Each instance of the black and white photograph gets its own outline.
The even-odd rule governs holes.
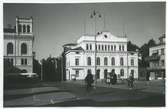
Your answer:
[[[165,93],[166,71],[165,51],[166,35],[165,31],[166,27],[166,1],[144,2],[110,2],[58,3],[19,3],[9,2],[3,3],[3,31],[2,29],[3,34],[2,38],[3,42],[3,52],[2,56],[3,62],[3,107],[7,108],[22,107],[20,108],[31,107],[116,107],[166,107]]]

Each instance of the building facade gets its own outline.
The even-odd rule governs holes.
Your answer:
[[[156,46],[149,48],[149,57],[148,57],[145,59],[149,61],[149,68],[148,66],[147,70],[149,74],[149,80],[160,79],[164,79],[165,77],[165,34],[163,34],[159,39],[159,44],[156,45]]]
[[[8,60],[14,66],[22,70],[23,73],[32,73],[33,71],[33,44],[34,40],[33,29],[33,21],[32,17],[28,18],[22,18],[16,17],[16,25],[13,29],[12,27],[4,28],[4,59]]]
[[[88,72],[91,72],[94,76],[94,78],[96,73],[96,79],[99,80],[107,78],[107,76],[111,73],[116,73],[118,78],[120,78],[124,79],[128,78],[130,74],[133,74],[134,78],[138,79],[138,54],[135,50],[135,52],[128,52],[127,49],[127,38],[123,37],[117,37],[113,35],[109,32],[101,32],[96,35],[96,40],[94,36],[86,35],[85,35],[81,37],[77,40],[77,43],[68,44],[64,45],[64,50],[65,64],[66,80],[70,80],[74,79],[81,80],[85,78]],[[96,52],[96,57],[95,54],[95,50]],[[96,63],[95,65],[95,61],[96,59]],[[95,70],[96,68],[96,72],[95,74]]]

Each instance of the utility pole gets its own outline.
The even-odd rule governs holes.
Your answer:
[[[95,49],[95,67],[94,65],[95,73],[95,77],[94,88],[96,88],[97,81],[97,77],[96,70],[97,72],[96,59],[97,51],[96,38],[96,24],[97,18],[101,18],[102,17],[101,13],[95,10],[92,12],[90,17],[93,18],[94,18],[95,28],[95,37],[94,35],[95,39],[95,47],[94,45]]]

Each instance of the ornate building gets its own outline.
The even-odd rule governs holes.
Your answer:
[[[138,53],[136,52],[128,52],[127,49],[127,38],[123,37],[117,37],[113,35],[109,32],[102,32],[96,35],[96,42],[94,36],[87,35],[80,37],[77,41],[77,43],[66,44],[62,47],[64,47],[65,66],[66,78],[67,80],[76,79],[80,80],[85,78],[87,74],[87,72],[91,72],[94,76],[96,75],[96,79],[101,80],[99,79],[104,79],[112,72],[116,73],[118,77],[124,79],[128,78],[130,74],[133,74],[134,78],[138,79]],[[95,72],[95,65],[96,67],[96,73]],[[95,59],[96,61],[96,66],[95,64]]]
[[[29,72],[27,73],[32,73],[33,71],[33,44],[34,40],[33,31],[33,21],[32,17],[28,18],[22,18],[16,17],[16,24],[15,28],[10,27],[6,28],[4,28],[4,59],[5,59],[9,60],[12,65],[22,70],[23,72],[24,73]]]
[[[149,74],[149,78],[150,80],[157,79],[164,79],[165,77],[165,34],[163,34],[159,39],[159,44],[156,45],[156,46],[149,48],[149,57],[145,57],[147,58],[145,59],[149,61],[149,68],[148,66],[147,70]]]

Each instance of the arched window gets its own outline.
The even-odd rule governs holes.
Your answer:
[[[121,45],[119,45],[119,51],[121,51]]]
[[[100,65],[100,57],[97,57],[96,62],[97,65]]]
[[[116,58],[112,57],[111,62],[112,65],[115,65],[115,59]]]
[[[131,59],[131,66],[134,66],[134,59]]]
[[[7,54],[13,54],[13,44],[11,42],[7,44]]]
[[[123,57],[121,57],[120,60],[120,65],[123,66],[124,62]]]
[[[21,54],[27,54],[27,44],[26,43],[22,43],[21,46]]]
[[[27,25],[27,33],[30,33],[30,27],[31,26]]]
[[[88,57],[87,60],[87,65],[91,65],[91,57]]]
[[[104,59],[104,65],[108,65],[108,60],[106,56]]]
[[[124,76],[124,69],[121,69],[120,72],[120,76]]]
[[[23,25],[23,33],[27,32],[26,31],[26,25]]]
[[[20,33],[21,32],[21,28],[22,28],[20,24],[18,26],[18,32]]]

